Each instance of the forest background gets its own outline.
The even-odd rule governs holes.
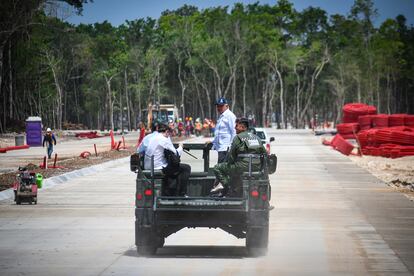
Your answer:
[[[9,0],[0,2],[0,132],[12,131],[23,125],[28,116],[41,116],[44,125],[62,130],[66,122],[83,124],[92,129],[114,129],[122,124],[129,129],[136,128],[143,110],[151,103],[174,103],[179,107],[181,116],[216,118],[214,100],[222,96],[231,100],[231,108],[237,116],[253,115],[262,126],[274,120],[279,128],[293,127],[302,128],[313,118],[323,121],[340,121],[342,105],[349,102],[361,102],[377,106],[378,113],[414,113],[414,28],[406,24],[406,18],[402,15],[384,21],[377,28],[372,24],[378,13],[372,0],[355,0],[347,16],[336,14],[329,16],[322,8],[310,7],[298,13],[288,0],[279,0],[275,5],[247,4],[236,4],[232,7],[217,7],[200,10],[196,7],[185,5],[176,10],[165,10],[158,19],[144,18],[128,21],[116,27],[107,22],[75,25],[66,22],[57,16],[62,2],[80,12],[87,0]]]

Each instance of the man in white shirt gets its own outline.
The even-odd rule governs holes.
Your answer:
[[[219,98],[216,102],[216,107],[219,114],[220,114],[215,127],[215,136],[212,142],[214,150],[218,151],[218,164],[226,161],[227,152],[231,145],[233,139],[236,135],[235,125],[236,117],[229,109],[228,101],[224,98]]]
[[[181,163],[179,165],[178,172],[172,172],[166,167],[169,165],[164,155],[164,150],[168,150],[181,156],[183,148],[181,143],[176,150],[169,136],[169,127],[161,123],[158,127],[158,134],[155,134],[151,139],[145,152],[144,165],[145,170],[151,170],[151,161],[152,155],[154,158],[154,169],[158,169],[162,170],[167,177],[172,178],[177,178],[176,195],[181,196],[185,196],[187,186],[187,182],[191,172],[191,168],[189,165]]]

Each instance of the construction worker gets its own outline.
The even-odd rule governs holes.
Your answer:
[[[236,132],[237,134],[233,140],[226,162],[218,163],[213,169],[216,179],[215,185],[211,191],[211,195],[222,196],[229,190],[230,178],[235,175],[240,175],[240,173],[249,169],[249,160],[246,158],[241,158],[237,156],[240,154],[266,154],[266,151],[259,137],[248,131],[249,126],[249,122],[247,118],[236,119]],[[252,170],[255,171],[260,170],[261,166],[261,159],[252,159]]]
[[[202,125],[199,118],[198,117],[195,123],[195,134],[197,137],[201,135],[202,127]]]
[[[47,128],[46,133],[44,136],[43,141],[43,147],[45,147],[45,143],[47,142],[48,143],[47,148],[47,154],[49,159],[51,159],[51,156],[53,152],[53,142],[55,146],[56,144],[56,139],[50,128]]]
[[[210,123],[208,119],[207,118],[204,120],[203,127],[202,126],[204,134],[205,137],[209,137],[210,135],[209,125]]]

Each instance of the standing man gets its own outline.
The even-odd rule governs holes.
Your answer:
[[[45,147],[45,143],[47,142],[47,150],[48,158],[51,159],[51,156],[53,152],[53,142],[55,146],[56,144],[56,139],[50,128],[47,128],[46,133],[44,136],[43,143],[43,147]]]
[[[236,130],[237,134],[232,142],[227,161],[216,165],[213,169],[213,171],[216,176],[216,184],[211,191],[211,194],[221,196],[225,195],[226,191],[229,191],[230,181],[232,176],[238,175],[249,170],[249,159],[238,156],[241,154],[266,154],[266,151],[261,141],[257,136],[250,132],[248,132],[249,122],[247,118],[239,118],[236,123]],[[252,170],[255,171],[260,170],[261,166],[261,159],[252,159]]]
[[[222,97],[217,100],[215,104],[218,112],[219,116],[216,126],[215,125],[214,139],[212,142],[214,150],[218,151],[218,163],[226,162],[226,156],[229,149],[233,140],[236,135],[235,125],[236,117],[229,109],[228,101]]]

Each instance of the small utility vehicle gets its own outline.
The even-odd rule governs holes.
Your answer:
[[[14,194],[15,198],[14,199],[17,205],[19,205],[23,202],[28,202],[26,203],[33,204],[31,203],[37,204],[37,198],[38,186],[36,182],[36,175],[34,172],[30,172],[26,167],[19,167],[19,172],[17,175],[17,181],[13,185]]]
[[[209,166],[210,154],[210,148],[203,144],[184,144],[184,150],[202,150],[203,170],[198,172],[192,172],[189,179],[187,189],[187,197],[166,196],[165,190],[175,179],[167,179],[161,170],[143,170],[143,161],[142,156],[135,154],[131,155],[130,170],[137,173],[135,207],[135,241],[139,255],[150,255],[155,254],[156,250],[164,245],[165,238],[185,227],[199,227],[220,228],[238,238],[245,238],[247,251],[251,255],[262,255],[267,251],[269,227],[269,217],[271,190],[268,174],[276,172],[277,160],[276,155],[263,155],[247,154],[240,157],[249,159],[249,170],[233,178],[229,196],[223,197],[210,197],[210,191],[215,181],[215,177],[212,170]],[[252,171],[251,163],[253,158],[259,158],[262,165],[260,171]]]

